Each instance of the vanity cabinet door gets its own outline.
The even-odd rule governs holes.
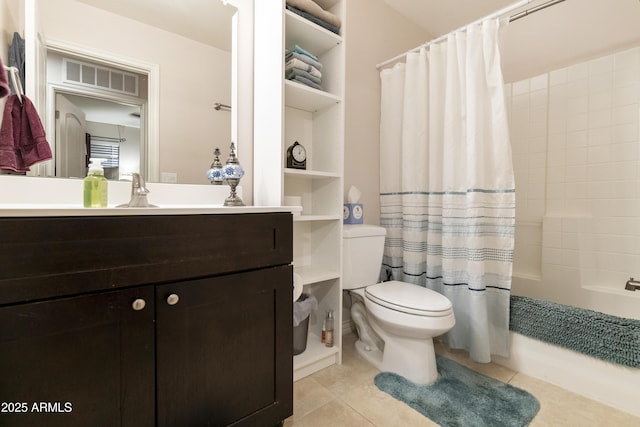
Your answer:
[[[151,426],[155,425],[154,410],[154,363],[153,286],[0,307],[0,426]]]
[[[292,266],[283,266],[234,274],[156,286],[157,320],[157,353],[156,357],[158,426],[267,426],[274,425],[292,414],[292,331]]]

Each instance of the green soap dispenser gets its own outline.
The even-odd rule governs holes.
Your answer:
[[[101,158],[91,158],[87,177],[84,180],[84,208],[106,208],[108,201],[108,182],[104,175],[104,171],[102,167],[102,162],[106,160]]]

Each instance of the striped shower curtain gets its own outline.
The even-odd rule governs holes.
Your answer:
[[[451,34],[441,43],[435,43],[407,55],[406,62],[382,71],[380,165],[381,223],[387,230],[382,274],[390,278],[428,287],[446,296],[453,304],[457,325],[444,337],[451,348],[468,350],[472,360],[489,363],[492,354],[508,356],[508,327],[515,215],[515,189],[498,39],[507,22],[491,19]]]

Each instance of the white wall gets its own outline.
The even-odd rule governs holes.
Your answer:
[[[237,143],[239,160],[245,169],[245,176],[240,184],[242,188],[242,198],[245,204],[253,205],[253,152],[254,130],[253,126],[254,74],[254,0],[229,0],[229,4],[239,9],[233,20],[235,37],[232,50],[236,53],[232,57],[232,103],[234,110],[232,114],[232,138]],[[237,97],[233,100],[233,93]],[[237,134],[233,134],[234,128]]]
[[[379,204],[379,166],[381,161],[379,153],[380,79],[376,64],[414,47],[433,37],[414,24],[409,22],[381,0],[349,0],[345,2],[347,7],[346,64],[345,112],[345,171],[344,175],[345,195],[352,184],[362,191],[361,201],[364,206],[364,219],[366,223],[379,224],[380,209]]]
[[[347,29],[346,40],[345,102],[345,120],[344,187],[345,197],[351,185],[356,186],[362,193],[361,201],[364,206],[364,219],[366,223],[378,225],[380,221],[379,184],[380,158],[379,143],[380,101],[380,77],[376,65],[381,62],[418,45],[431,38],[424,30],[409,22],[381,0],[346,0]],[[350,324],[350,315],[349,310],[351,302],[347,293],[343,300],[343,323]]]
[[[3,0],[0,3],[0,28],[2,28],[0,35],[0,54],[4,65],[8,65],[8,49],[13,37],[13,32],[22,32],[23,30],[20,24],[22,22],[21,15],[20,0]]]
[[[2,30],[0,34],[0,55],[3,64],[8,66],[9,55],[8,53],[10,44],[12,40],[14,31],[21,32],[20,22],[22,22],[21,17],[21,10],[19,0],[3,0],[0,3],[0,27]],[[6,102],[6,98],[0,99],[0,111],[4,111],[4,106]],[[2,115],[0,115],[0,125],[2,122]]]
[[[510,96],[510,120],[517,193],[516,222],[516,249],[514,259],[514,293],[592,309],[619,316],[637,318],[640,296],[622,289],[629,277],[640,278],[640,220],[638,213],[640,200],[640,46],[602,56],[507,85]]]
[[[160,124],[159,135],[160,157],[159,171],[177,173],[178,183],[209,184],[204,175],[213,158],[213,149],[219,146],[226,158],[231,140],[231,114],[226,111],[215,111],[212,105],[216,102],[231,104],[231,53],[190,40],[183,37],[70,0],[45,0],[39,2],[39,9],[41,25],[46,37],[145,62],[159,64],[160,74]]]

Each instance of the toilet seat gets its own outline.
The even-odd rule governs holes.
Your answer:
[[[394,310],[409,314],[428,317],[440,317],[452,315],[452,304],[446,297],[430,289],[420,286],[398,281],[388,281],[365,287],[365,295],[367,299],[374,303],[388,308]]]

